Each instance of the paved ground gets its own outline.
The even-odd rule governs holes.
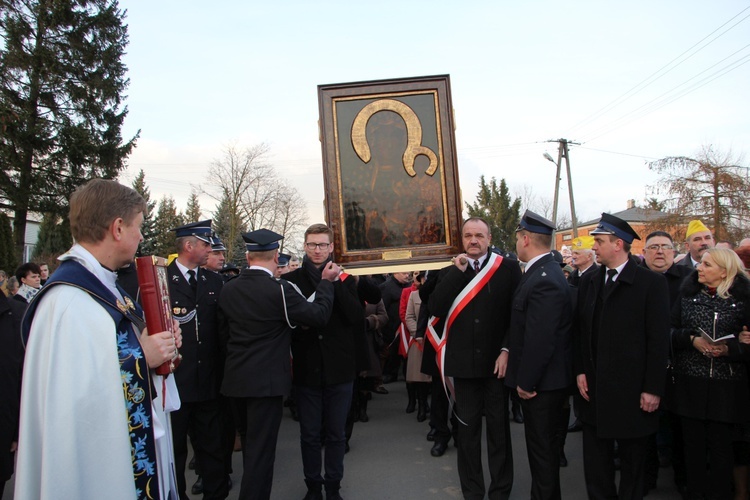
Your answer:
[[[346,457],[342,496],[348,500],[403,500],[422,499],[449,500],[461,498],[456,462],[455,448],[450,448],[443,457],[435,458],[429,454],[432,444],[424,439],[428,429],[427,423],[417,423],[415,414],[404,413],[407,399],[403,381],[387,385],[390,395],[374,395],[368,410],[370,422],[356,424],[351,442],[351,450]],[[298,424],[294,422],[286,411],[282,423],[276,457],[274,483],[272,498],[283,500],[301,500],[305,493],[300,453]],[[569,434],[566,447],[569,467],[561,469],[562,495],[565,499],[586,499],[583,477],[580,433]],[[514,486],[511,499],[529,498],[530,482],[522,425],[511,422],[515,470]],[[670,471],[662,468],[657,489],[646,498],[656,500],[680,499],[672,485]],[[236,487],[230,492],[230,499],[237,499],[242,470],[240,453],[235,453],[233,479]],[[4,498],[12,498],[12,484],[8,484]],[[191,470],[188,479],[189,486],[195,480]]]

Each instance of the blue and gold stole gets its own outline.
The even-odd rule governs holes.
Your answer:
[[[116,326],[116,339],[124,397],[128,415],[128,427],[131,443],[133,474],[138,499],[153,500],[160,498],[158,482],[155,441],[153,430],[152,401],[152,387],[149,369],[133,326],[137,324],[141,330],[144,326],[142,311],[122,289],[118,287],[124,298],[124,303],[116,298],[108,288],[93,274],[79,263],[73,260],[65,260],[29,305],[22,327],[24,343],[28,340],[32,320],[38,304],[47,291],[57,285],[73,286],[86,292],[110,314]]]

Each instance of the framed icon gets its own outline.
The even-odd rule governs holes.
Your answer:
[[[462,204],[458,179],[449,75],[434,76],[318,86],[327,221],[334,231],[334,259],[355,274],[390,272],[399,269],[425,269],[443,267],[452,255],[459,253]]]

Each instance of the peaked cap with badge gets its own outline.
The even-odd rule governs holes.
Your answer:
[[[193,236],[205,242],[213,245],[214,241],[212,237],[213,235],[212,226],[212,220],[203,220],[205,221],[193,222],[170,230],[175,232],[177,238],[184,237]]]
[[[629,244],[633,242],[634,239],[641,239],[638,235],[627,222],[613,215],[606,213],[602,213],[602,216],[597,227],[589,233],[592,235],[603,234],[613,235]]]

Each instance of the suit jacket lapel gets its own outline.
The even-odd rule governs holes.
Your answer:
[[[182,273],[174,262],[168,266],[170,283],[182,294],[189,297],[193,297],[192,289]]]

